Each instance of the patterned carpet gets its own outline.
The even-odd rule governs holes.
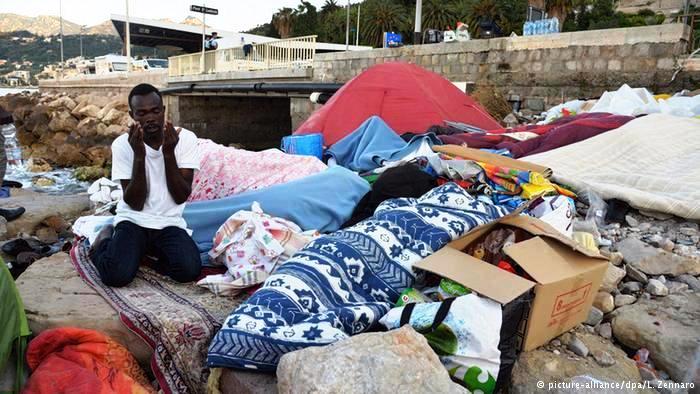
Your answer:
[[[151,363],[151,367],[164,393],[205,393],[208,373],[205,362],[209,343],[227,315],[241,302],[242,298],[218,297],[206,290],[198,287],[193,283],[187,284],[178,283],[144,266],[130,285],[122,288],[105,287],[100,280],[97,271],[89,259],[87,241],[77,241],[71,252],[72,262],[82,278],[114,307],[127,327],[147,342],[154,351]]]

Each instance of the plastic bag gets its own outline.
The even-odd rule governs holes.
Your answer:
[[[531,215],[549,224],[563,234],[570,238],[572,237],[573,229],[573,223],[576,210],[574,200],[568,197],[559,195],[560,196],[547,196],[538,198],[531,203],[529,210]]]
[[[433,303],[411,304],[390,310],[379,322],[388,329],[396,329],[405,324],[409,324],[420,333],[424,335],[447,369],[451,377],[473,392],[479,390],[484,393],[493,393],[496,388],[496,380],[499,375],[501,353],[498,348],[499,344],[502,319],[501,305],[491,300],[470,294],[463,296]]]
[[[605,92],[589,112],[606,112],[619,115],[636,116],[644,114],[657,113],[661,111],[659,104],[650,92],[643,88],[638,88],[634,89],[626,84],[616,91],[612,92]]]
[[[458,21],[457,26],[456,33],[456,37],[457,41],[462,42],[471,40],[470,39],[470,35],[468,29],[468,25]]]

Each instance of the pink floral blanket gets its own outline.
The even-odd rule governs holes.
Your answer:
[[[321,172],[328,167],[315,157],[290,155],[275,149],[256,152],[227,147],[206,139],[200,139],[197,144],[200,151],[200,170],[195,172],[193,183],[193,189],[188,202],[218,199],[241,193],[291,181]]]

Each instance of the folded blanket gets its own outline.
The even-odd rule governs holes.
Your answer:
[[[88,393],[150,393],[155,392],[149,384],[145,374],[134,357],[121,345],[100,332],[72,327],[62,327],[44,331],[30,342],[27,353],[27,363],[33,371],[23,391],[25,393],[50,393],[65,392]]]
[[[281,355],[305,347],[325,345],[368,330],[392,307],[402,291],[413,285],[416,278],[411,266],[477,226],[491,221],[508,213],[507,209],[477,200],[455,184],[449,183],[432,190],[419,199],[406,198],[385,201],[377,209],[373,217],[354,226],[316,239],[280,267],[249,300],[230,315],[211,343],[208,356],[208,365],[274,371]]]
[[[335,231],[350,218],[355,207],[360,200],[370,189],[366,181],[353,172],[341,167],[336,166],[320,173],[289,182],[216,200],[188,203],[183,214],[189,228],[193,230],[192,236],[200,251],[203,264],[209,265],[209,253],[213,245],[212,241],[217,230],[231,215],[240,210],[250,210],[253,203],[257,201],[264,212],[270,215],[292,221],[303,230],[318,230],[324,232]]]

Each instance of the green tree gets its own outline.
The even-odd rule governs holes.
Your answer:
[[[549,17],[556,17],[559,21],[560,25],[564,25],[569,14],[575,7],[575,0],[551,0],[546,2],[547,10]]]
[[[287,7],[285,7],[278,10],[278,12],[273,15],[272,20],[272,24],[275,28],[282,39],[289,38],[292,31],[294,20],[294,10]]]
[[[453,29],[458,18],[455,8],[452,4],[445,4],[445,1],[441,0],[427,0],[423,3],[422,10],[422,26],[423,30],[428,29],[435,29],[444,30],[449,27]]]
[[[275,27],[270,23],[264,23],[266,24],[259,25],[252,29],[243,32],[245,33],[265,36],[270,37],[279,38],[279,35]]]
[[[385,0],[365,0],[363,4],[361,20],[362,18],[361,34],[363,37],[364,41],[374,46],[381,46],[384,32],[392,31],[397,32],[406,32],[407,26],[410,30],[410,23],[408,14],[405,7],[400,4]]]
[[[309,2],[302,0],[301,3],[294,12],[294,17],[292,31],[294,36],[304,36],[318,34],[318,15],[316,7]]]
[[[341,8],[338,4],[336,0],[326,0],[324,4],[321,9],[321,14],[325,16],[331,14]]]
[[[470,34],[474,37],[478,36],[480,29],[480,22],[496,21],[500,19],[500,15],[498,6],[494,0],[480,0],[475,3],[472,6],[467,17],[467,22],[470,29]]]

